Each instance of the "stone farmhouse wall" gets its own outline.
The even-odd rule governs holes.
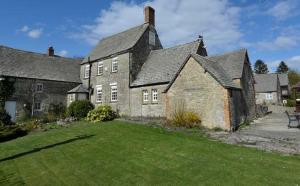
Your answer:
[[[57,104],[61,103],[66,106],[67,102],[67,91],[77,86],[79,84],[77,83],[63,82],[43,80],[17,78],[15,84],[15,93],[9,101],[16,101],[16,118],[19,118],[25,115],[25,113],[31,113],[32,106],[33,102],[33,94],[35,102],[41,102],[41,110],[37,111],[38,110],[34,111],[35,116],[36,115],[42,114],[47,112],[50,104]],[[33,93],[32,89],[39,83],[43,85],[43,91],[38,93]]]
[[[279,96],[278,98],[278,93],[276,92],[269,92],[271,93],[256,93],[256,104],[268,104],[266,105],[273,104],[278,104]],[[273,99],[269,100],[266,99],[267,95],[268,94],[272,93],[270,94],[272,94]]]
[[[171,117],[175,110],[179,107],[184,107],[186,111],[192,111],[199,114],[202,121],[202,125],[209,128],[219,127],[226,130],[230,130],[231,115],[230,106],[230,96],[228,90],[224,88],[207,72],[201,67],[201,65],[192,58],[190,58],[168,91],[166,97],[166,111],[167,117]]]

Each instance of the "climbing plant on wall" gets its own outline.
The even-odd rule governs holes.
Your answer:
[[[4,108],[5,104],[5,100],[6,102],[13,94],[15,90],[14,85],[14,81],[10,81],[9,79],[5,78],[3,78],[0,82],[0,107],[3,108]]]

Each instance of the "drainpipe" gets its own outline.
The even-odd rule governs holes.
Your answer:
[[[88,100],[91,101],[91,89],[92,91],[91,84],[91,76],[92,64],[90,60],[90,57],[88,57],[89,71],[88,86],[89,95],[88,96]]]

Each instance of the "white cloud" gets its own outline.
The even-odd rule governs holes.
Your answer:
[[[33,29],[27,32],[27,35],[31,38],[35,39],[40,38],[41,34],[42,36],[43,29],[39,28],[41,29]]]
[[[164,46],[168,47],[174,45],[193,41],[197,39],[198,35],[203,35],[208,48],[214,51],[228,49],[234,46],[242,36],[241,32],[239,30],[239,23],[240,9],[231,5],[227,0],[187,0],[183,1],[179,0],[154,0],[140,4],[120,2],[113,1],[109,9],[101,11],[100,15],[95,20],[93,24],[86,25],[82,26],[82,32],[72,35],[73,38],[82,39],[93,45],[97,43],[99,39],[127,29],[129,28],[143,23],[143,9],[145,5],[150,5],[156,9],[156,27],[159,33],[160,38]]]
[[[30,28],[26,25],[24,26],[19,30],[22,32],[27,32],[29,29]]]
[[[63,50],[61,50],[58,54],[58,55],[63,57],[67,56],[68,52],[69,51]]]
[[[267,13],[268,14],[278,19],[279,20],[283,20],[293,16],[297,14],[297,1],[293,0],[283,0],[285,1],[280,1],[276,3],[273,7],[268,10]]]
[[[294,56],[287,59],[283,60],[288,66],[291,69],[295,69],[300,70],[300,55],[296,56]],[[282,60],[276,60],[274,61],[270,62],[269,61],[268,66],[275,71],[277,68],[279,64]]]
[[[266,50],[275,51],[289,49],[295,47],[299,45],[299,42],[300,38],[296,36],[288,36],[282,35],[277,37],[273,40],[271,41],[265,41],[257,42],[256,46],[257,44],[258,49],[262,50]]]

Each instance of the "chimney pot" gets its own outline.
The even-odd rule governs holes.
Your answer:
[[[153,8],[150,6],[146,6],[144,10],[145,22],[146,23],[147,23],[153,26],[154,28],[155,26],[155,12],[154,8]]]
[[[48,49],[48,56],[54,56],[54,49],[51,45]]]

